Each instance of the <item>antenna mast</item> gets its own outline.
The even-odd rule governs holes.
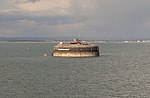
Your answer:
[[[78,33],[78,38],[79,40],[81,36],[79,32]]]

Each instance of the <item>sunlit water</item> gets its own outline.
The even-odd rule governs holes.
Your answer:
[[[150,98],[150,44],[148,43],[99,43],[101,56],[93,58],[57,58],[51,56],[51,52],[54,44],[46,43],[0,43],[0,98]],[[43,54],[49,54],[46,56]]]

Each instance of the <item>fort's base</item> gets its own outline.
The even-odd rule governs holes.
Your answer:
[[[54,52],[53,51],[52,56],[59,57],[95,57],[99,56],[99,52]]]

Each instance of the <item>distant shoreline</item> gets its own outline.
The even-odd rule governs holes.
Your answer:
[[[0,41],[0,43],[53,43],[66,42],[71,42],[71,40],[55,40],[51,41],[39,40],[7,40],[9,41],[5,40],[4,41]],[[83,40],[88,42],[91,43],[150,43],[150,40],[140,40],[142,41],[136,40],[126,41],[122,40],[121,42],[121,40],[117,41],[113,40],[109,41],[110,40]]]
[[[11,42],[15,43],[13,42],[26,43],[32,42],[36,43],[34,42],[39,43],[39,42],[42,43],[44,42],[49,43],[55,43],[59,42],[58,43],[62,41],[63,42],[69,42],[73,40],[74,39],[78,38],[77,36],[72,37],[68,36],[69,37],[0,37],[0,42]],[[149,43],[150,41],[150,39],[149,38],[143,39],[108,39],[110,40],[106,39],[92,38],[80,37],[79,39],[82,41],[85,41],[93,43],[93,42],[96,43]]]

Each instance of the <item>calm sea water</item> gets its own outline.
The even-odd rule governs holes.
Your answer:
[[[150,43],[104,43],[96,44],[100,46],[101,56],[93,58],[60,58],[52,57],[50,52],[52,51],[54,44],[46,43],[0,43],[0,98],[150,98]],[[44,57],[43,54],[48,54],[48,56]]]

